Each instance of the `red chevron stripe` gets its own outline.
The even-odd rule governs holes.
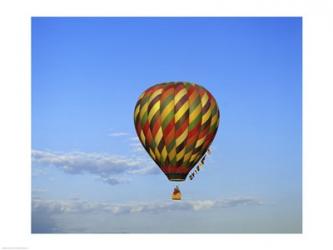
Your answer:
[[[167,126],[167,128],[166,126],[164,130],[163,131],[164,136],[165,135],[169,135],[173,128],[174,128],[174,123],[172,119]]]
[[[191,138],[197,136],[200,131],[200,123],[198,123],[198,125],[193,128],[193,129],[189,131],[188,138]]]
[[[161,168],[162,170],[165,174],[172,173],[186,174],[190,172],[191,170],[192,169],[187,167],[175,165],[167,165]]]
[[[160,117],[157,117],[155,123],[153,127],[152,132],[154,136],[156,135],[161,125],[160,121]]]

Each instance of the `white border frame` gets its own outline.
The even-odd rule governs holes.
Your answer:
[[[25,1],[12,0],[0,2],[1,34],[0,59],[1,64],[0,85],[0,112],[2,116],[0,133],[1,149],[1,187],[0,248],[5,249],[79,249],[141,248],[150,249],[195,248],[199,249],[213,246],[230,249],[315,249],[332,249],[331,226],[333,208],[332,204],[331,183],[333,163],[331,158],[332,150],[331,142],[333,125],[332,118],[332,62],[332,19],[330,1],[318,0],[310,4],[306,0],[255,1],[237,0],[229,1],[207,0],[202,2],[194,0],[183,0],[156,1],[151,0],[93,1],[77,0],[39,1],[35,0]],[[303,16],[303,76],[303,130],[304,134],[303,161],[303,234],[202,234],[156,235],[74,234],[66,235],[60,234],[46,235],[30,234],[31,197],[30,160],[31,141],[30,136],[31,127],[30,56],[30,16]]]

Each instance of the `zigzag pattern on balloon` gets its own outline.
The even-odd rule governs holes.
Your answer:
[[[143,92],[140,96],[135,107],[134,116],[135,127],[138,136],[142,144],[151,157],[171,181],[184,180],[189,172],[198,162],[205,153],[212,142],[216,134],[219,122],[219,110],[215,99],[206,89],[197,84],[186,82],[169,82],[155,85]]]

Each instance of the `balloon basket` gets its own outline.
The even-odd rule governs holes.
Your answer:
[[[174,189],[174,190],[171,197],[173,201],[174,200],[180,200],[182,199],[182,195],[177,185]]]

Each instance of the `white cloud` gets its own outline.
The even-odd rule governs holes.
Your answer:
[[[209,210],[207,209],[217,208],[254,205],[262,205],[262,202],[253,198],[232,198],[234,199],[214,200],[197,200],[179,201],[175,202],[171,201],[163,202],[148,202],[138,203],[116,204],[108,202],[91,202],[79,200],[51,200],[33,199],[32,204],[32,210],[34,213],[41,212],[53,215],[57,214],[72,213],[102,213],[100,212],[110,213],[115,215],[122,214],[151,213],[158,213],[183,210],[194,211]]]
[[[130,218],[122,217],[124,215],[139,215],[140,217],[146,215],[161,215],[162,217],[170,215],[172,216],[172,212],[179,212],[183,211],[187,214],[189,212],[198,213],[196,212],[205,211],[209,213],[212,209],[222,209],[227,207],[244,206],[258,206],[263,204],[260,200],[253,198],[236,198],[217,200],[185,200],[181,201],[137,202],[123,203],[119,204],[110,202],[100,202],[84,201],[77,198],[73,198],[66,200],[49,200],[41,198],[32,198],[32,233],[63,233],[68,232],[77,233],[115,232],[126,232],[131,231],[131,224],[128,229],[118,225],[123,223]],[[100,217],[102,220],[95,220]],[[167,232],[171,231],[168,228]],[[103,223],[107,220],[107,223]]]
[[[41,165],[55,167],[69,174],[78,174],[89,173],[98,176],[102,180],[109,184],[114,185],[129,182],[124,180],[123,176],[137,174],[153,174],[157,173],[158,167],[150,163],[143,159],[136,157],[132,158],[123,156],[95,153],[77,152],[63,153],[38,150],[32,150],[32,161]]]
[[[137,170],[133,170],[128,173],[135,174],[146,175],[150,175],[160,174],[162,173],[159,167],[155,166],[157,167],[145,167]]]
[[[111,185],[116,185],[120,184],[129,183],[129,179],[122,178],[116,177],[105,176],[98,178],[100,179],[104,182]]]
[[[129,141],[140,142],[139,138],[137,136],[133,136],[128,139],[131,140]]]
[[[109,133],[108,136],[115,137],[128,136],[129,134],[125,132],[111,132],[113,133]]]
[[[144,148],[140,142],[133,142],[135,143],[131,143],[129,144],[132,150],[132,151],[137,152],[143,152],[145,151]]]

